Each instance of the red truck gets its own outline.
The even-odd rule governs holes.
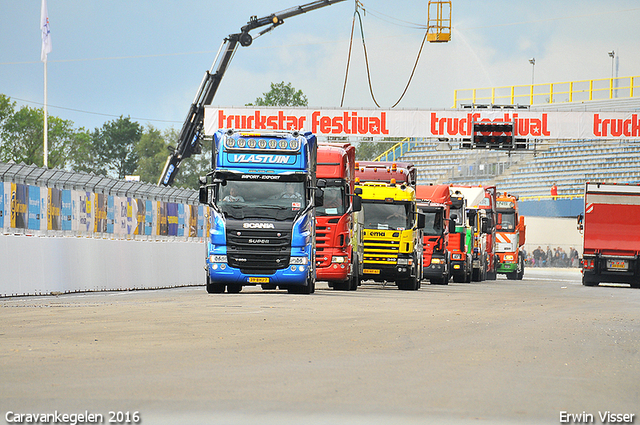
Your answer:
[[[318,143],[316,176],[317,180],[323,180],[324,202],[322,206],[316,208],[316,280],[328,281],[329,286],[336,290],[356,290],[359,283],[359,276],[362,272],[362,224],[358,219],[357,212],[361,210],[361,199],[355,192],[355,147],[347,143]]]
[[[423,229],[423,279],[428,279],[431,284],[447,285],[450,277],[450,257],[448,249],[451,224],[450,215],[451,199],[448,185],[431,185],[427,186],[419,185],[416,189],[418,211],[425,215],[425,225]]]
[[[582,281],[584,286],[595,286],[602,282],[626,283],[635,288],[640,288],[640,185],[601,183],[586,183],[585,192],[585,204],[584,215],[578,215],[578,228],[584,232],[583,245],[582,274]]]

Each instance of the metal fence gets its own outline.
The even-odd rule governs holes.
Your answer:
[[[201,240],[206,233],[208,207],[198,204],[198,193],[194,190],[169,187],[162,187],[147,183],[120,180],[92,174],[71,172],[66,170],[42,168],[32,165],[9,163],[0,163],[0,228],[4,234],[21,234],[41,236],[80,236],[115,239],[165,240],[173,238]]]

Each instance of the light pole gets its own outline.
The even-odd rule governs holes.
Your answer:
[[[609,58],[610,56],[612,60],[611,71],[611,77],[613,80],[614,74],[614,66],[615,50],[614,52],[613,50],[608,52]]]
[[[531,84],[533,87],[534,83],[534,79],[535,63],[536,62],[535,58],[531,58],[530,60],[529,58],[529,62],[532,66],[532,77]]]

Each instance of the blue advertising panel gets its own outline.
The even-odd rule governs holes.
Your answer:
[[[107,228],[106,232],[109,234],[113,234],[115,225],[115,200],[113,195],[109,195],[107,201]]]
[[[29,186],[28,189],[29,202],[28,209],[28,229],[33,230],[40,230],[40,188],[36,186]]]
[[[204,231],[203,232],[204,226],[204,209],[202,205],[201,205],[199,206],[198,207],[198,221],[197,236],[199,237],[203,237]]]
[[[178,204],[178,225],[177,236],[182,237],[184,236],[185,224],[185,211],[184,204]],[[1,223],[0,226],[1,228]]]
[[[168,236],[177,236],[178,232],[178,203],[167,203],[167,214],[168,232]]]
[[[153,212],[152,201],[147,200],[145,203],[146,214],[145,215],[145,229],[144,234],[147,235],[152,235],[153,219]]]
[[[62,190],[61,197],[62,198],[61,205],[61,227],[63,231],[72,231],[72,197],[71,190]]]

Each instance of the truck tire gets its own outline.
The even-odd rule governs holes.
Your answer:
[[[223,293],[225,289],[225,285],[224,284],[220,284],[212,283],[210,279],[210,277],[207,273],[206,280],[206,287],[207,293],[211,294],[214,293]]]
[[[599,285],[599,281],[595,278],[587,277],[583,276],[582,281],[583,285],[586,286],[597,286]]]
[[[230,293],[236,294],[241,292],[242,289],[242,285],[238,284],[230,284],[228,285],[227,286],[227,292]]]
[[[397,281],[396,284],[399,290],[418,290],[420,286],[419,284],[419,280],[416,276],[411,278]]]
[[[516,279],[518,280],[522,280],[523,278],[525,266],[525,263],[523,255],[519,255],[519,261],[520,265],[519,270],[518,270]]]

